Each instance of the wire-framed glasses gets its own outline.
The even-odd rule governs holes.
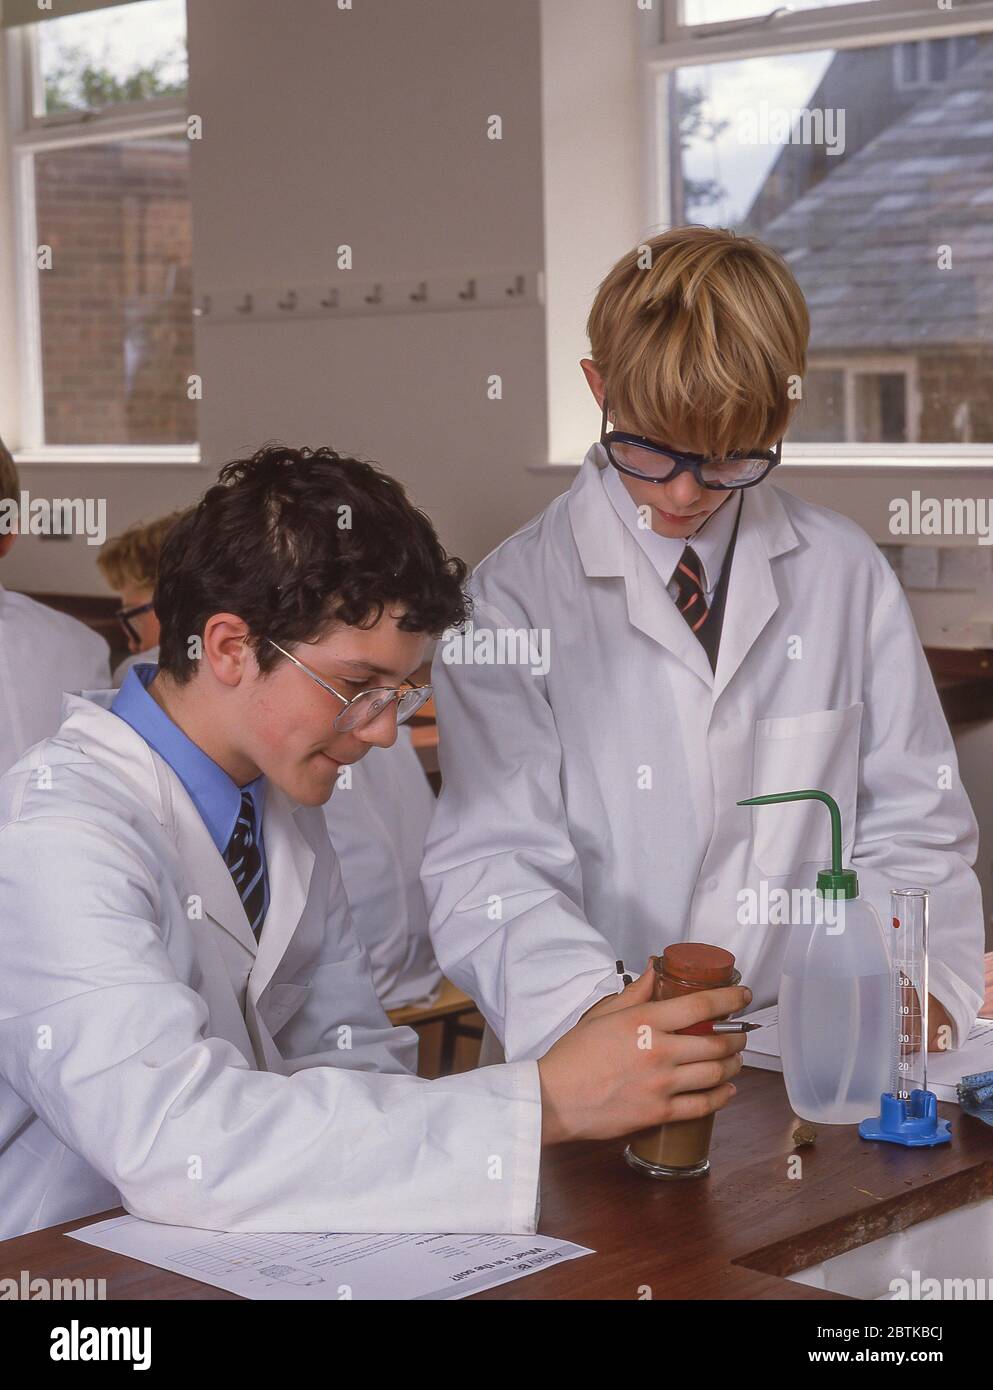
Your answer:
[[[351,732],[363,727],[379,716],[391,703],[396,702],[396,721],[398,725],[407,721],[434,694],[432,685],[414,686],[407,682],[404,687],[381,687],[365,690],[350,698],[337,691],[324,679],[271,639],[264,639],[272,646],[318,684],[342,702],[343,707],[333,721],[334,730],[341,732]]]

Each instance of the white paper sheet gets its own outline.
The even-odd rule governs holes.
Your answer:
[[[421,1234],[237,1234],[163,1225],[125,1215],[65,1233],[73,1238],[256,1300],[452,1300],[514,1280],[545,1267],[594,1253],[588,1248],[544,1236]]]
[[[929,1052],[927,1058],[927,1084],[939,1100],[957,1103],[956,1087],[962,1076],[993,1069],[993,1019],[977,1018],[962,1048],[956,1051]],[[762,1024],[761,1029],[748,1034],[744,1058],[745,1064],[768,1070],[782,1071],[778,1027],[778,1006],[771,1006],[741,1017],[746,1021]]]

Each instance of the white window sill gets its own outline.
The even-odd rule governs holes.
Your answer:
[[[132,445],[92,446],[48,445],[37,448],[18,450],[13,454],[17,466],[151,467],[201,467],[202,463],[199,445],[141,446]]]

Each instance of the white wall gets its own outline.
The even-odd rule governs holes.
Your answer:
[[[194,257],[197,292],[335,281],[337,245],[350,243],[361,278],[539,269],[543,264],[540,11],[534,0],[431,0],[431,4],[363,3],[346,12],[327,0],[189,0],[190,110],[204,118],[204,139],[193,146]],[[415,501],[432,515],[447,547],[473,562],[566,487],[569,479],[532,471],[547,460],[544,310],[532,307],[321,323],[199,324],[196,367],[205,380],[199,425],[204,468],[23,465],[22,484],[35,496],[105,496],[110,532],[195,499],[226,459],[272,438],[295,444],[325,444],[375,460],[406,483]],[[23,537],[2,567],[5,585],[41,591],[102,592],[93,549],[80,540],[49,542]],[[503,377],[503,400],[487,400],[486,379],[495,372]],[[502,116],[503,140],[486,139],[487,119]],[[11,418],[0,369],[0,433]],[[8,321],[1,275],[0,310]]]
[[[139,466],[19,465],[21,485],[34,498],[88,498],[104,503],[107,536],[114,535],[136,520],[154,518],[196,500],[204,487],[205,471],[198,468],[146,465]],[[0,581],[9,589],[32,592],[107,595],[108,589],[95,563],[99,548],[80,536],[53,538],[19,535],[9,555],[0,562]]]
[[[647,102],[638,50],[655,38],[659,16],[626,0],[542,0],[542,106],[544,166],[544,217],[547,300],[548,459],[555,463],[581,460],[600,430],[600,413],[577,363],[590,352],[585,325],[599,283],[626,251],[659,228],[645,226],[654,185],[648,166],[654,154],[646,120]]]
[[[406,275],[481,275],[510,268],[538,270],[543,260],[539,11],[533,0],[433,0],[430,5],[360,4],[349,13],[324,0],[213,0],[191,3],[191,110],[203,116],[205,136],[194,167],[195,251],[200,292],[390,279]],[[372,458],[407,483],[416,502],[431,513],[446,545],[472,561],[541,507],[565,484],[527,471],[545,458],[545,369],[543,312],[537,307],[287,323],[200,323],[197,366],[205,378],[200,430],[204,459],[213,465],[270,437],[297,444],[326,444]],[[354,271],[337,271],[336,247],[353,247]],[[495,113],[503,119],[503,140],[487,139],[487,119]],[[503,400],[487,400],[487,377],[503,377]]]

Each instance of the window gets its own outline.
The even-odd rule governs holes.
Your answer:
[[[821,355],[816,366],[809,367],[804,383],[804,397],[798,408],[789,434],[792,442],[836,443],[874,441],[892,444],[912,443],[919,440],[919,417],[916,363],[915,359],[865,359],[858,366]]]
[[[145,0],[141,3],[49,19],[34,31],[37,65],[41,80],[33,94],[37,115],[98,110],[109,106],[167,96],[185,99],[188,67],[185,46],[185,4],[176,0]]]
[[[654,146],[660,153],[656,226],[701,222],[754,234],[781,250],[805,292],[812,320],[809,366],[790,440],[796,443],[928,448],[958,459],[969,448],[993,442],[993,5],[962,0],[944,34],[949,12],[910,0],[863,0],[859,4],[805,6],[790,14],[749,0],[666,0],[661,43],[646,54],[656,96]]]
[[[185,108],[187,71],[184,0],[139,0],[102,9],[45,20],[8,31],[8,64],[18,83],[22,120],[14,136],[24,372],[22,437],[28,449],[58,446],[183,446],[196,441],[196,415],[188,382],[194,371],[189,143]]]
[[[950,72],[969,59],[975,51],[976,41],[975,35],[897,44],[894,51],[894,78],[896,86],[902,90],[936,84],[946,81]]]

